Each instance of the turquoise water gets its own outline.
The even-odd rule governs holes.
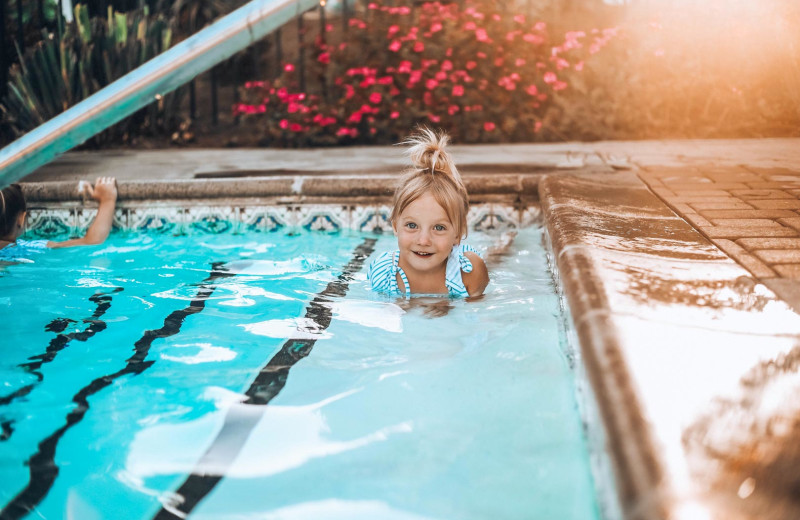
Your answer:
[[[0,322],[3,326],[0,372],[0,503],[7,518],[139,519],[188,517],[194,519],[425,519],[590,519],[599,517],[582,421],[577,407],[571,359],[538,228],[522,229],[507,256],[494,268],[486,296],[477,302],[421,300],[411,304],[369,293],[365,279],[366,265],[354,252],[395,248],[393,237],[357,234],[286,233],[173,237],[114,234],[103,246],[47,251],[30,264],[10,265],[0,272]],[[468,242],[484,250],[493,237],[475,234]]]

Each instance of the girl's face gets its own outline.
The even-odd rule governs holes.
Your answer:
[[[393,224],[400,251],[400,260],[404,269],[420,272],[428,272],[440,269],[447,259],[453,246],[460,242],[460,238],[457,234],[444,209],[429,192],[408,205]]]

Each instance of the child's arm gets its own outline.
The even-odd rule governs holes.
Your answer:
[[[470,261],[473,267],[472,271],[468,273],[462,271],[462,279],[467,290],[470,296],[481,296],[488,285],[489,279],[488,270],[484,261],[479,255],[470,251],[463,253]]]
[[[84,237],[60,242],[48,242],[47,246],[51,248],[58,248],[75,246],[100,244],[105,241],[111,229],[117,196],[116,180],[112,177],[102,177],[97,179],[93,188],[89,183],[86,189],[89,196],[99,202],[99,206],[96,217],[88,229]]]

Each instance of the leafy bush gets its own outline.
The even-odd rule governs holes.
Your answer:
[[[162,15],[150,16],[147,9],[125,13],[118,13],[109,8],[107,17],[89,19],[87,7],[79,4],[74,7],[75,22],[67,25],[62,40],[58,42],[52,34],[44,34],[43,40],[25,53],[20,63],[11,69],[7,96],[2,100],[3,125],[15,138],[32,129],[79,102],[170,47],[172,36],[169,21]],[[107,141],[128,142],[137,134],[172,132],[181,122],[179,108],[183,92],[179,89],[94,137],[90,143],[96,145]]]
[[[542,130],[543,118],[554,101],[582,71],[586,62],[617,36],[617,28],[567,32],[562,38],[554,36],[545,22],[498,9],[496,3],[486,0],[470,0],[462,2],[411,2],[391,7],[370,3],[364,13],[349,20],[349,31],[346,37],[333,33],[332,24],[315,42],[304,63],[285,63],[282,75],[273,81],[249,81],[242,89],[242,102],[233,107],[234,113],[265,136],[264,143],[290,146],[396,142],[418,123],[432,124],[449,132],[460,142],[534,141]],[[299,67],[305,68],[311,89],[299,90]]]

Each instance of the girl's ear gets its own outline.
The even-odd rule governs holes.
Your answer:
[[[394,235],[396,236],[397,234],[396,222],[394,221],[391,222]]]
[[[17,217],[17,226],[20,228],[24,227],[26,217],[27,213],[26,211],[21,211]]]

